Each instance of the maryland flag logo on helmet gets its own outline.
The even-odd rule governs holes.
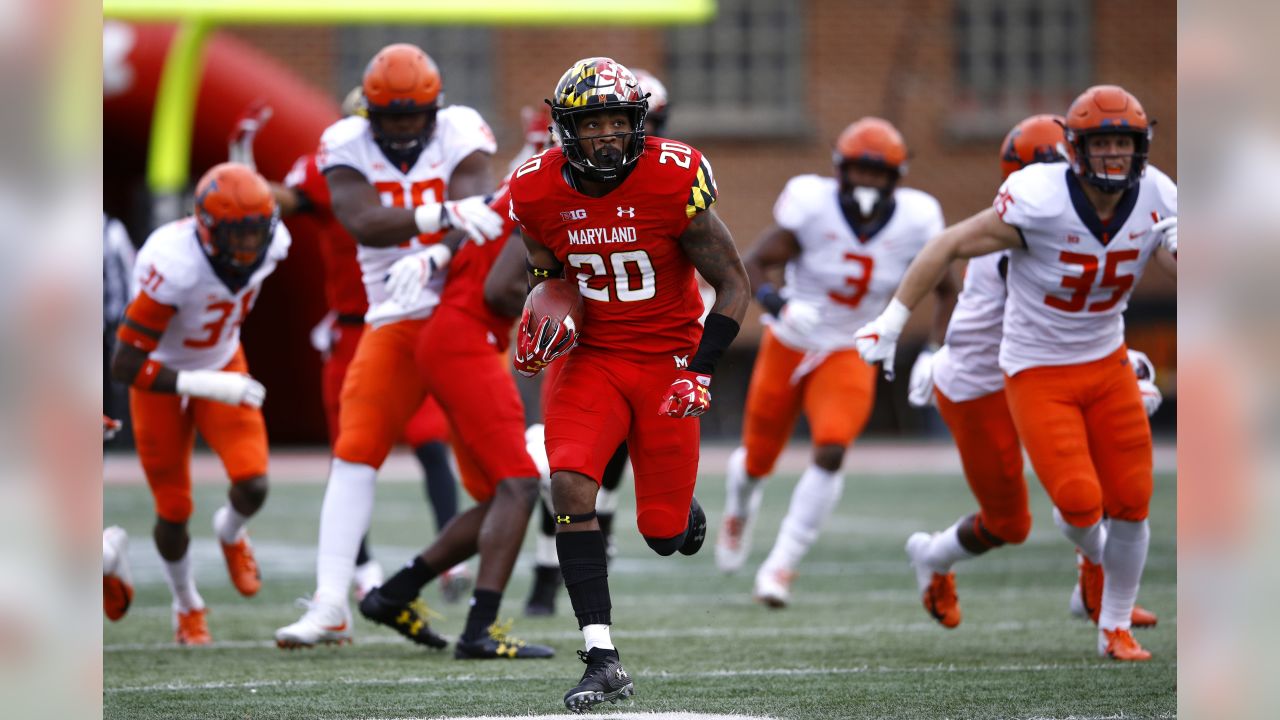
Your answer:
[[[596,57],[580,60],[564,73],[557,85],[552,103],[553,107],[566,108],[584,108],[590,106],[606,106],[627,103],[640,103],[644,100],[638,80],[630,70],[609,58]]]

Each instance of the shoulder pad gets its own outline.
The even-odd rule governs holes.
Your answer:
[[[1143,179],[1144,185],[1154,186],[1160,203],[1173,214],[1177,215],[1177,200],[1178,192],[1176,183],[1167,175],[1153,165],[1148,164]]]
[[[175,291],[188,290],[197,284],[199,276],[199,263],[207,262],[200,249],[198,241],[195,237],[195,223],[192,217],[162,225],[152,233],[139,251],[135,263],[136,271],[144,275],[149,274],[153,269],[164,277],[164,281],[168,288]]]
[[[812,174],[806,174],[793,177],[785,185],[774,206],[774,220],[779,226],[789,230],[797,229],[817,210],[821,201],[837,192],[837,184],[834,179]]]
[[[1069,199],[1065,178],[1068,167],[1066,163],[1037,163],[1012,173],[1005,181],[1000,190],[1001,195],[1008,193],[1012,200],[1018,218],[1032,219],[1057,217],[1067,210]]]

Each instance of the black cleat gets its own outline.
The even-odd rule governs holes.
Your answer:
[[[415,599],[405,605],[386,599],[381,593],[379,588],[374,588],[359,602],[359,610],[365,618],[393,629],[415,643],[437,649],[444,649],[449,642],[429,627],[428,619],[432,617],[439,618],[439,614],[434,612],[420,599]]]
[[[703,545],[707,530],[707,522],[705,513],[695,497],[691,499],[687,534],[684,542],[678,550],[682,554],[689,556],[696,554]]]
[[[460,638],[455,645],[455,659],[537,659],[554,657],[554,649],[548,646],[527,643],[520,639],[510,635],[512,621],[501,625],[494,623],[488,628],[489,636],[480,640],[470,641]]]
[[[525,606],[525,615],[530,617],[554,615],[556,600],[559,590],[563,585],[563,580],[559,567],[536,565],[534,569],[535,575],[533,584]]]
[[[575,713],[582,713],[603,702],[615,703],[620,699],[634,695],[634,687],[631,677],[622,666],[618,652],[610,649],[592,648],[589,652],[579,650],[578,655],[587,667],[578,685],[565,693],[564,702],[569,710]]]

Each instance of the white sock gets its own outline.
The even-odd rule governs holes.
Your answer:
[[[1150,534],[1148,521],[1134,522],[1112,519],[1102,560],[1105,576],[1099,622],[1099,627],[1107,629],[1130,628],[1132,611],[1135,604],[1148,552]]]
[[[618,492],[601,487],[597,493],[596,502],[596,513],[615,513],[618,505]]]
[[[1083,555],[1093,563],[1098,564],[1102,562],[1104,548],[1107,542],[1107,537],[1105,525],[1101,520],[1090,526],[1082,528],[1069,524],[1055,506],[1053,513],[1054,521],[1066,538],[1073,542]]]
[[[174,562],[162,561],[165,578],[174,599],[174,607],[180,612],[188,612],[194,609],[204,608],[205,604],[195,587],[189,551],[179,560]]]
[[[961,524],[967,520],[967,516],[958,520],[951,526],[945,530],[934,535],[927,551],[926,562],[937,572],[944,574],[949,572],[954,563],[976,556],[961,545],[958,538],[958,530]]]
[[[758,499],[753,498],[753,494],[757,495],[763,488],[761,484],[762,478],[753,477],[747,474],[745,463],[747,453],[745,447],[739,447],[734,450],[729,459],[726,474],[727,493],[726,494],[725,515],[739,517],[747,515],[752,504],[758,504]]]
[[[817,538],[821,528],[840,499],[843,486],[843,475],[829,472],[811,464],[802,475],[793,493],[787,514],[784,519],[774,546],[764,564],[765,567],[791,569],[795,568]]]
[[[233,544],[239,540],[242,531],[250,516],[241,515],[229,502],[213,514],[213,527],[221,543],[226,544]]]
[[[103,575],[115,575],[118,563],[118,556],[113,546],[108,543],[104,534],[102,546],[102,567]]]
[[[610,633],[610,626],[603,624],[591,624],[583,627],[583,632],[586,648],[588,652],[593,648],[611,649],[616,649],[611,640]]]
[[[549,536],[538,533],[535,540],[535,565],[549,567],[559,567],[559,562],[556,542],[554,534]]]
[[[317,561],[317,587],[315,598],[316,602],[345,607],[361,539],[369,529],[374,504],[376,469],[368,465],[352,463],[334,458],[326,489],[321,513]]]

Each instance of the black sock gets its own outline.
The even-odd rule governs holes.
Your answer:
[[[371,558],[367,545],[368,543],[367,533],[361,540],[356,559],[356,565],[359,566],[368,562]]]
[[[603,488],[609,490],[615,490],[619,487],[628,459],[628,449],[625,442],[620,444],[608,462],[601,478]]]
[[[487,636],[489,627],[495,623],[502,598],[502,593],[490,590],[476,589],[473,594],[465,628],[461,639],[474,642]]]
[[[413,450],[424,471],[426,494],[434,512],[437,530],[442,529],[458,512],[457,483],[448,460],[448,446],[442,441],[431,441],[418,446]]]
[[[603,535],[597,531],[561,532],[556,535],[558,555],[565,584],[581,629],[588,624],[611,624],[611,603],[608,585],[606,553]]]
[[[388,600],[401,603],[407,603],[417,598],[423,587],[434,579],[439,574],[425,563],[420,556],[415,556],[413,560],[380,586],[379,593]]]

